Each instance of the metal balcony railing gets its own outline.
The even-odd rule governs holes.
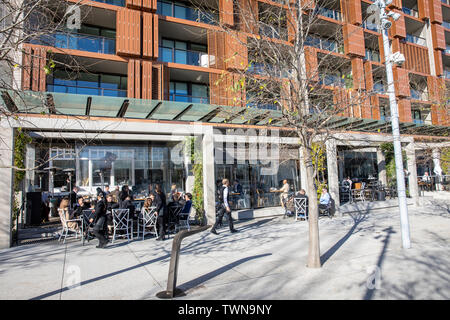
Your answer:
[[[113,5],[120,6],[124,7],[125,5],[125,0],[91,0],[93,1],[100,2]]]
[[[209,57],[207,53],[203,52],[187,50],[183,50],[171,48],[163,47],[159,47],[159,60],[163,62],[172,62],[176,63],[196,66],[209,67]]]
[[[419,14],[417,10],[405,7],[402,7],[402,10],[404,13],[417,18],[419,17]]]
[[[363,28],[369,30],[377,32],[379,32],[378,29],[377,25],[375,24],[368,23],[367,21],[364,21],[362,25]]]
[[[426,39],[422,37],[417,36],[409,34],[407,34],[406,37],[406,41],[408,42],[417,44],[422,46],[426,46]]]
[[[335,20],[342,21],[342,17],[341,12],[336,10],[323,7],[316,7],[315,11],[314,9],[314,14],[322,15],[322,16],[330,18]]]
[[[411,88],[410,90],[411,98],[414,99],[418,100],[427,101],[428,99],[428,95],[427,91],[423,91],[414,89]]]
[[[169,98],[170,101],[183,102],[198,103],[209,104],[209,98],[207,97],[191,96],[193,95],[182,94],[170,93]]]
[[[157,1],[157,14],[161,15],[174,17],[182,19],[214,25],[219,21],[219,15],[211,11],[204,11],[186,6],[178,2],[164,1]]]
[[[343,53],[343,48],[339,46],[338,42],[334,40],[323,39],[318,37],[312,36],[307,36],[305,40],[305,45],[311,46],[320,49],[338,53]]]
[[[69,93],[74,94],[93,95],[102,96],[123,97],[127,97],[127,90],[114,89],[97,87],[69,86],[71,85],[52,85],[48,84],[47,87],[47,91],[50,92]],[[102,84],[99,85],[102,86]]]
[[[366,49],[365,54],[365,58],[368,60],[376,62],[380,62],[380,56],[379,52],[374,50]]]

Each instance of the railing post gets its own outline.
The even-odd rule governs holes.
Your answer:
[[[194,227],[189,230],[183,230],[177,233],[174,238],[172,244],[171,258],[170,261],[168,277],[167,288],[165,291],[157,292],[156,297],[163,299],[169,299],[175,296],[185,295],[181,289],[176,288],[177,277],[179,258],[179,254],[181,246],[181,242],[184,238],[209,229],[212,225],[205,225],[207,226]]]

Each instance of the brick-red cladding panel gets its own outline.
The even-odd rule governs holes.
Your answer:
[[[407,43],[400,43],[400,51],[405,57],[405,62],[404,67],[407,69],[423,73],[430,73],[430,68],[428,58],[428,54],[427,49],[418,47]]]
[[[406,97],[410,96],[410,92],[409,75],[408,71],[404,69],[398,67],[394,67],[393,69],[394,81],[395,88],[397,96],[401,96]]]
[[[373,90],[373,78],[372,69],[372,65],[370,61],[365,61],[367,62],[364,62],[365,83],[366,90],[369,91]]]
[[[406,38],[406,31],[405,20],[404,15],[401,15],[399,19],[396,21],[394,21],[392,26],[389,30],[389,35],[392,37]],[[401,13],[401,12],[397,10],[393,10],[394,12]]]
[[[361,58],[353,58],[351,61],[352,66],[353,84],[353,88],[356,89],[365,89],[365,85],[363,61]]]
[[[434,50],[435,66],[435,71],[437,76],[439,76],[443,75],[443,69],[442,52],[439,50]]]
[[[429,6],[430,17],[430,21],[433,23],[437,23],[441,24],[443,22],[442,13],[442,9],[441,0],[428,0]]]
[[[219,75],[217,74],[210,73],[209,75],[210,95],[210,103],[213,104],[219,104],[217,99],[218,95],[217,90],[218,92],[218,86],[216,83],[218,80]]]
[[[399,120],[401,122],[412,122],[411,104],[409,99],[398,99]]]
[[[361,5],[361,1],[357,0],[349,0],[346,5],[349,19],[349,21],[348,22],[355,25],[361,25],[362,23]]]
[[[148,61],[142,61],[142,99],[152,99],[152,62]]]
[[[154,14],[153,17],[153,56],[156,60],[159,56],[159,39],[158,35],[159,31],[159,20],[158,15]]]
[[[217,55],[217,44],[215,31],[209,30],[207,30],[207,40],[208,50],[208,54],[210,58],[209,65],[210,67],[217,68],[217,61],[216,63]]]
[[[140,60],[136,60],[135,65],[135,98],[141,99],[141,62]]]
[[[226,25],[232,26],[234,25],[233,6],[233,0],[219,0],[219,2],[220,22]]]
[[[134,82],[135,78],[135,60],[133,59],[129,59],[128,62],[127,84],[127,96],[130,98],[134,98],[135,96],[135,86]]]
[[[419,18],[423,20],[428,19],[429,19],[430,16],[429,12],[429,8],[428,1],[430,0],[417,0],[418,6]]]
[[[30,85],[31,77],[31,67],[32,63],[31,58],[31,47],[27,46],[24,46],[24,51],[22,60],[23,60],[22,84],[22,89],[25,90],[30,90],[31,88],[31,83]]]
[[[402,0],[393,0],[391,4],[387,7],[391,9],[394,8],[401,9],[402,7]]]
[[[142,43],[143,47],[143,56],[146,57],[152,58],[154,53],[153,50],[154,45],[153,42],[153,14],[151,13],[143,12],[143,29],[142,27],[143,36],[142,34],[143,39]]]
[[[433,40],[433,45],[434,49],[439,49],[444,50],[446,49],[446,45],[444,29],[442,25],[436,24],[431,24],[431,28]]]
[[[308,78],[309,78],[314,81],[318,81],[319,80],[318,69],[318,63],[317,52],[315,48],[309,47],[307,45],[304,49],[305,57],[306,71]]]
[[[380,120],[379,100],[379,97],[377,96],[371,96],[370,99],[371,106],[372,112],[372,118],[376,120]]]
[[[118,11],[117,16],[117,36],[118,42],[116,46],[117,48],[116,50],[117,54],[134,55],[140,56],[140,11],[124,8],[123,8]]]
[[[355,55],[363,57],[365,56],[365,50],[364,33],[362,28],[349,24],[345,24],[343,28],[344,34],[344,48],[346,54]]]
[[[44,67],[46,64],[46,49],[42,47],[41,49],[40,47],[40,57],[39,76],[39,91],[46,91],[46,75]]]

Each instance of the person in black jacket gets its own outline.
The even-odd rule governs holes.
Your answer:
[[[230,232],[234,233],[239,230],[234,229],[233,222],[231,214],[231,210],[229,202],[230,200],[230,192],[231,192],[229,180],[224,178],[222,181],[222,186],[219,190],[219,198],[220,202],[218,216],[214,225],[212,229],[211,228],[211,233],[218,235],[216,228],[222,224],[223,215],[227,213],[227,217],[229,224]]]
[[[74,217],[78,217],[82,215],[83,211],[83,210],[87,210],[90,208],[90,204],[84,201],[83,197],[79,196],[77,200],[77,204],[74,207]]]
[[[121,205],[122,202],[125,201],[126,198],[131,195],[129,189],[127,185],[124,185],[122,188],[121,192],[119,194],[119,204]]]
[[[99,245],[95,248],[104,248],[106,245],[108,241],[105,236],[106,214],[106,206],[103,195],[103,192],[101,192],[97,194],[97,203],[95,207],[95,224],[93,230],[94,235],[99,239]],[[91,219],[90,222],[93,222],[93,219]]]
[[[159,232],[159,236],[156,240],[160,241],[161,240],[165,240],[166,224],[167,219],[166,206],[166,198],[164,193],[161,189],[161,187],[158,183],[155,187],[155,199],[154,203],[156,207],[157,221],[157,225],[159,229],[158,234]]]
[[[135,210],[135,206],[131,200],[131,197],[129,196],[127,196],[122,202],[120,206],[120,209],[129,209],[129,217],[134,219]]]

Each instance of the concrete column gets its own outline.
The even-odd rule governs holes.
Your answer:
[[[416,159],[415,151],[414,142],[412,142],[407,145],[405,149],[407,157],[407,165],[409,174],[408,179],[410,197],[413,199],[415,205],[418,206],[420,205],[419,200],[419,191],[417,174]]]
[[[300,167],[300,176],[301,188],[306,190],[307,186],[307,178],[306,167],[304,164],[303,157],[303,153],[302,148],[299,148]]]
[[[203,131],[202,147],[203,159],[203,184],[204,200],[204,204],[206,219],[207,224],[215,224],[215,177],[214,154],[214,145],[213,132],[212,127],[208,127],[204,126]]]
[[[9,248],[11,245],[11,224],[13,193],[12,194],[13,184],[13,169],[12,171],[13,157],[14,133],[12,128],[2,125],[0,128],[0,177],[1,175],[0,184],[0,248]]]
[[[339,214],[339,216],[343,216],[342,215],[339,209],[340,204],[339,193],[338,169],[337,156],[336,140],[330,139],[326,141],[327,166],[328,178],[328,186],[330,195],[335,200],[336,210]]]
[[[433,148],[432,151],[432,157],[434,166],[433,173],[435,176],[436,174],[436,189],[437,191],[441,191],[442,190],[442,186],[441,182],[442,178],[442,169],[440,165],[440,150],[437,148]]]
[[[387,185],[387,180],[386,163],[385,156],[381,149],[378,148],[377,150],[377,154],[378,174],[378,179],[383,185]]]
[[[192,193],[193,192],[194,182],[194,177],[192,171],[192,166],[190,156],[190,152],[189,154],[188,150],[184,150],[184,167],[186,179],[185,184],[186,192]]]
[[[339,171],[338,169],[339,175],[339,182],[341,182],[343,181],[345,177],[344,176],[345,167],[344,156],[344,151],[339,151],[338,154],[338,165]]]

